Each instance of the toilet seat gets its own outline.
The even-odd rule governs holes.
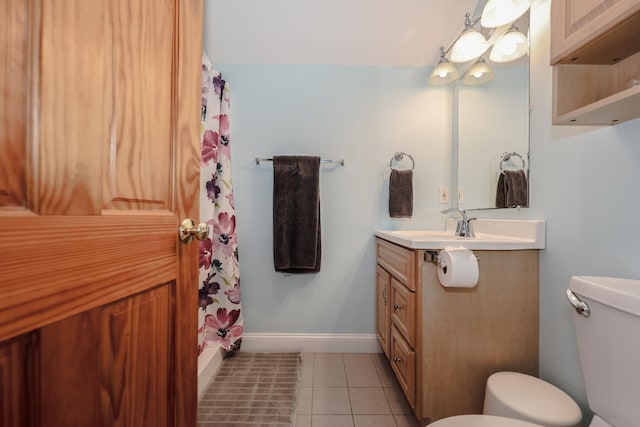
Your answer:
[[[442,419],[430,424],[429,427],[542,427],[542,426],[528,422],[514,419],[489,415],[461,415]]]
[[[576,402],[564,392],[555,386],[540,379],[523,373],[505,371],[495,373],[488,378],[486,386],[485,401],[483,413],[518,419],[549,426],[577,427],[582,425],[582,413]]]

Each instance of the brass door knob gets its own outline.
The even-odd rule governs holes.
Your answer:
[[[192,219],[187,218],[182,221],[179,227],[179,238],[182,242],[187,243],[191,242],[195,236],[199,240],[204,240],[208,236],[209,232],[209,226],[205,223],[199,223],[197,226]]]

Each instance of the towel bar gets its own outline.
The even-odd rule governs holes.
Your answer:
[[[321,158],[320,163],[325,163],[338,164],[343,167],[345,163],[343,159],[331,160],[333,159],[322,159]],[[257,166],[263,162],[272,162],[274,158],[264,158],[256,157],[255,161],[256,161]]]

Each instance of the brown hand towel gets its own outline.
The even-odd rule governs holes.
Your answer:
[[[528,187],[527,178],[524,170],[506,170],[499,175],[496,194],[496,208],[528,207]]]
[[[413,170],[402,170],[392,169],[389,184],[389,214],[391,218],[409,218],[412,216],[413,206],[413,186],[412,184]]]
[[[273,156],[274,176],[273,201],[273,230],[274,262],[275,270],[280,272],[295,273],[316,272],[320,271],[321,251],[320,205],[319,190],[319,174],[320,158],[313,156]]]

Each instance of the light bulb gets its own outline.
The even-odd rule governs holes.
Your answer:
[[[455,43],[452,48],[451,55],[451,61],[458,63],[470,61],[482,55],[489,47],[484,36],[474,29],[466,29],[460,37]]]
[[[529,9],[530,5],[529,0],[489,0],[483,10],[481,20],[481,25],[486,28],[498,27],[513,22],[525,13]]]
[[[489,65],[485,62],[483,58],[480,58],[466,73],[463,79],[463,84],[467,86],[478,86],[486,84],[490,82],[495,78],[495,74]]]
[[[490,55],[490,59],[494,62],[501,63],[512,61],[524,56],[528,50],[528,41],[526,36],[522,33],[518,31],[517,27],[512,26],[505,34],[496,41]]]
[[[453,82],[458,79],[459,75],[456,67],[452,64],[445,58],[443,53],[440,60],[435,68],[431,74],[429,80],[429,84],[433,86],[443,86]]]

